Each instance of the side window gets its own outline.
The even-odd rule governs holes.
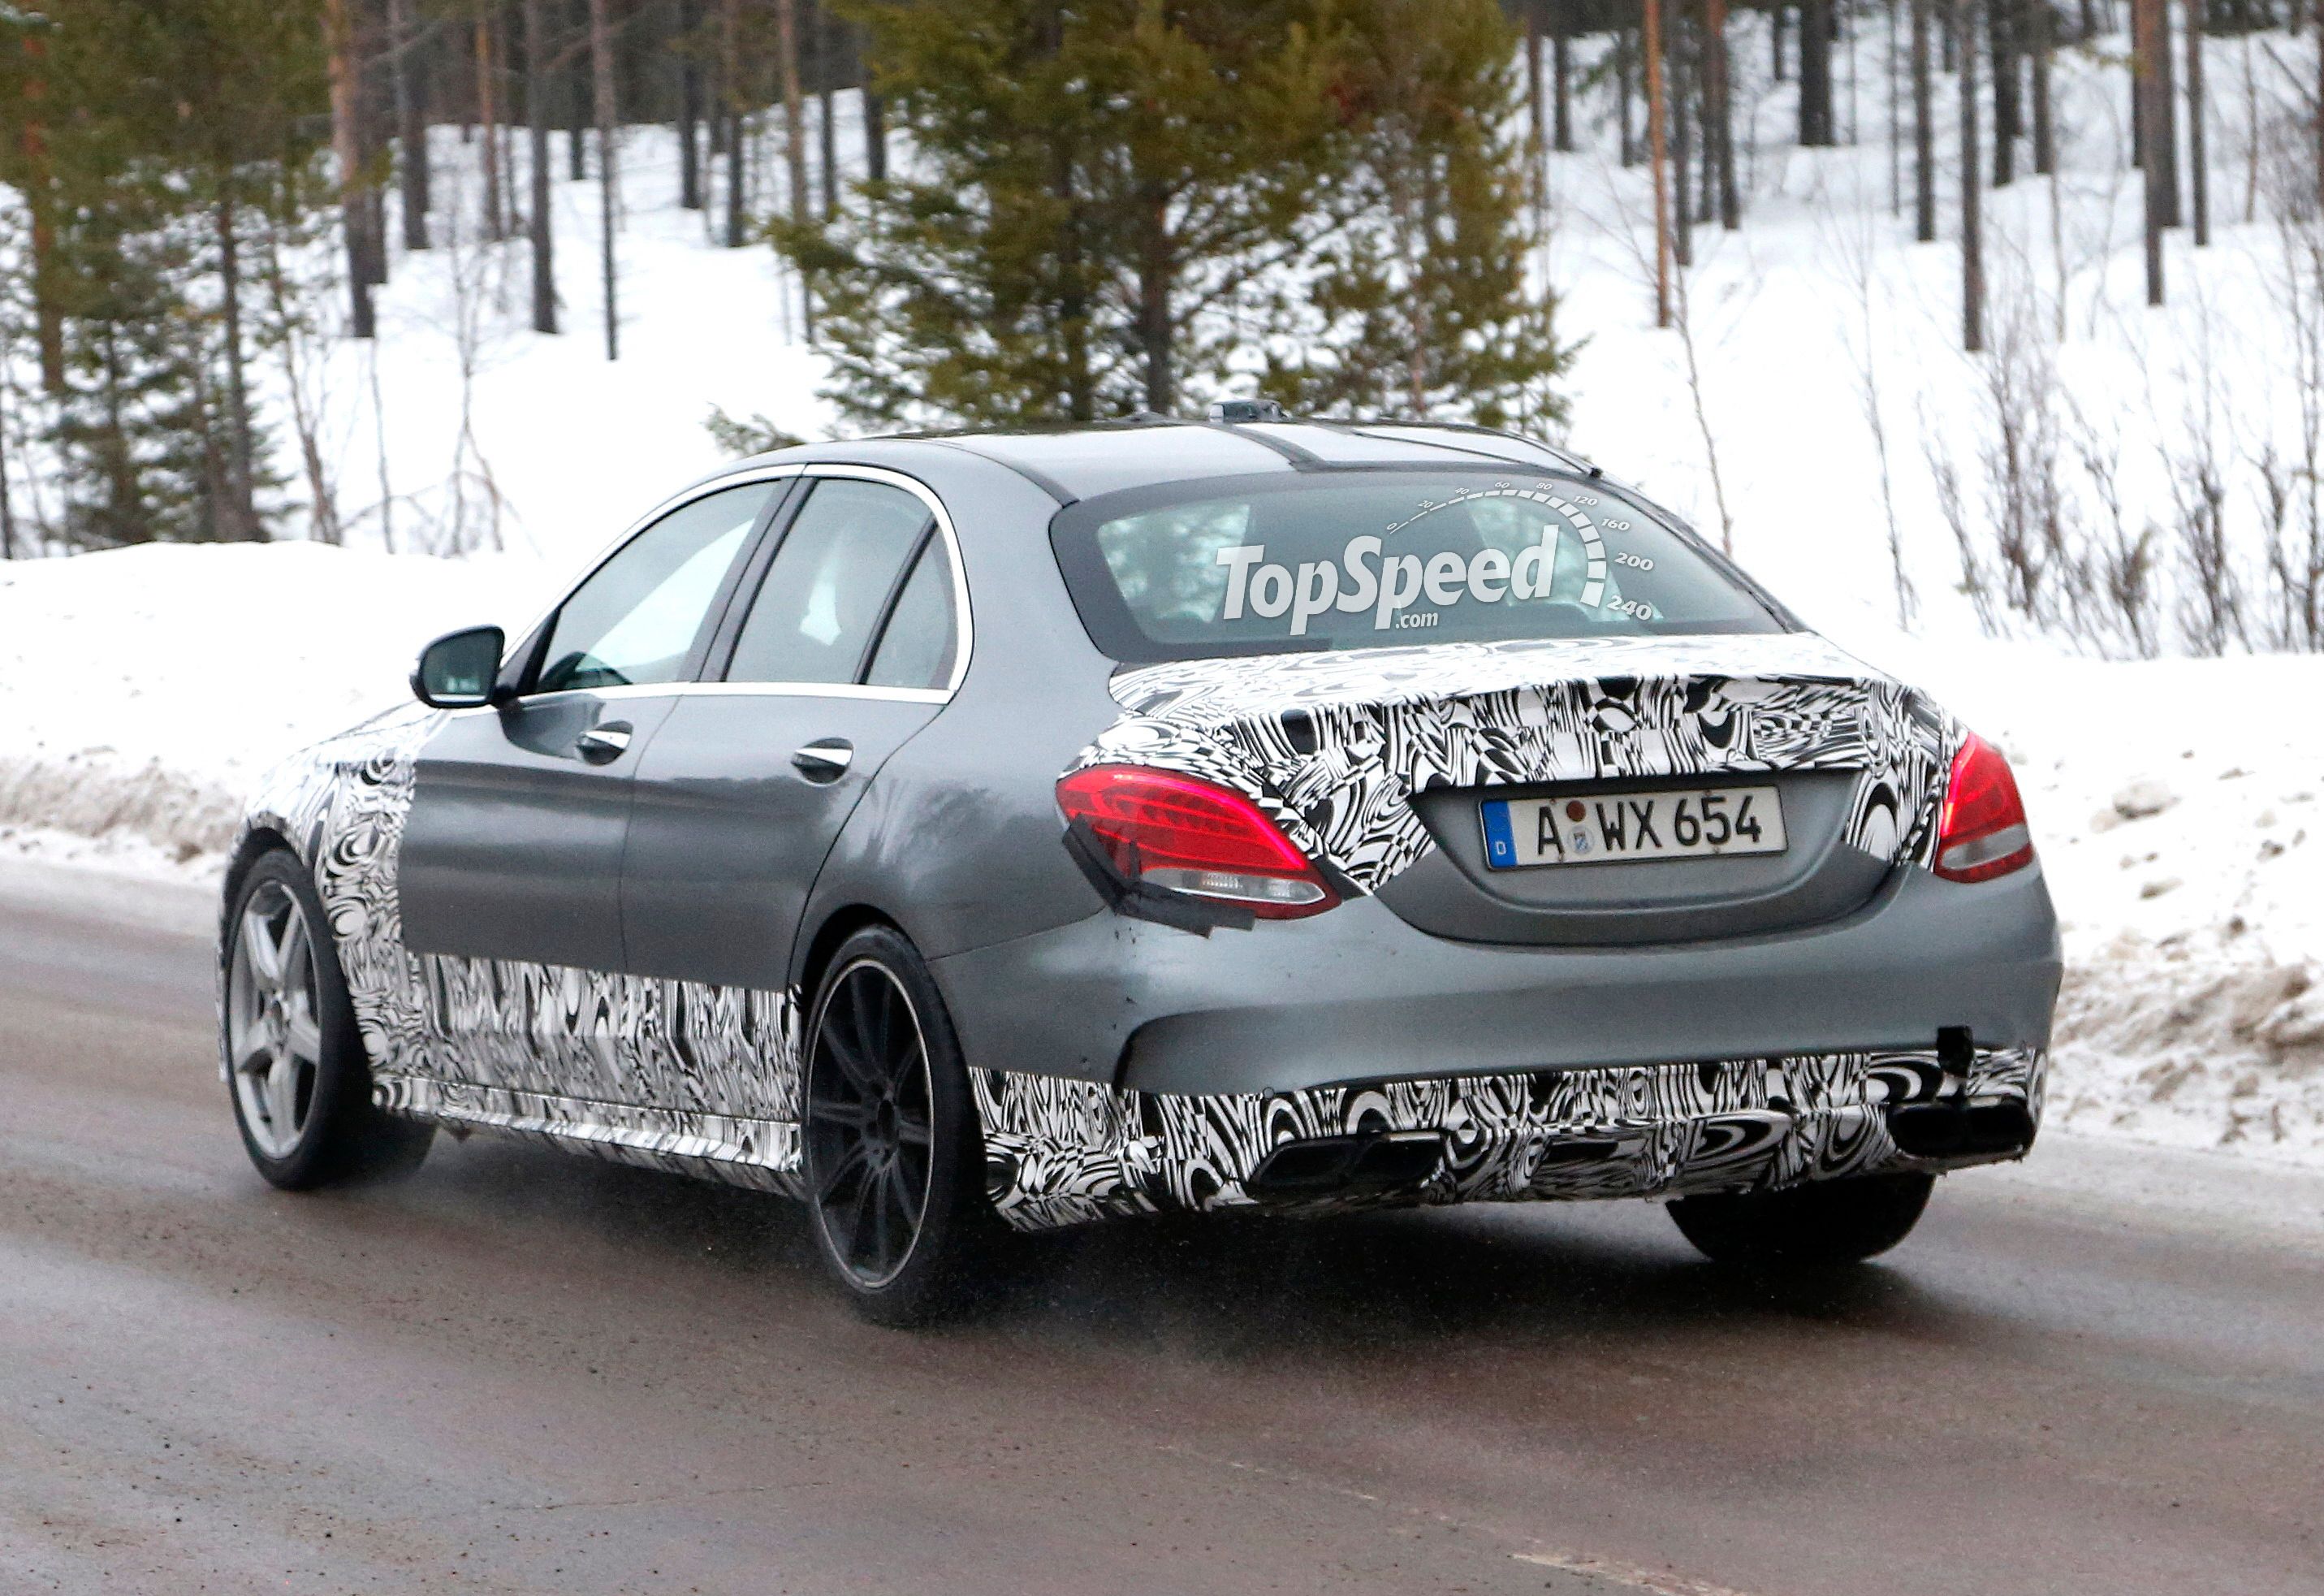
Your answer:
[[[770,683],[852,683],[857,680],[867,647],[902,569],[932,520],[923,501],[903,490],[882,484],[843,478],[819,480],[786,533],[737,638],[727,680]]]
[[[943,688],[951,682],[957,644],[952,563],[946,545],[940,537],[928,540],[904,586],[876,649],[866,679],[870,685],[918,688]]]
[[[536,691],[668,683],[679,679],[712,604],[777,484],[757,483],[714,493],[673,512],[637,534],[569,595],[552,622]]]

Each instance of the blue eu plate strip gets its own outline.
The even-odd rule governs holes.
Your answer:
[[[1492,868],[1514,868],[1517,864],[1508,801],[1493,800],[1480,804],[1482,823],[1487,846],[1487,864]]]

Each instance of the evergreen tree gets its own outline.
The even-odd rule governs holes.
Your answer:
[[[1353,44],[1342,91],[1349,107],[1343,181],[1332,199],[1338,223],[1298,303],[1285,307],[1287,333],[1271,352],[1264,386],[1296,412],[1469,420],[1487,425],[1542,427],[1562,420],[1564,406],[1552,387],[1570,356],[1554,337],[1553,297],[1528,289],[1526,265],[1535,239],[1528,214],[1526,168],[1515,130],[1518,92],[1511,30],[1495,0],[1351,0]]]
[[[62,318],[62,383],[46,418],[60,537],[82,544],[265,536],[263,494],[278,485],[249,368],[258,344],[247,287],[250,259],[262,244],[269,254],[309,210],[321,97],[319,31],[315,5],[261,0],[182,0],[165,7],[123,0],[62,0],[42,15],[41,94],[27,103],[21,51],[0,88],[15,125],[0,137],[0,175],[17,186],[38,180],[54,232],[45,290]],[[28,168],[22,126],[35,109],[43,121],[37,174]]]
[[[942,6],[844,5],[868,31],[878,92],[917,152],[910,175],[864,185],[866,200],[825,226],[777,221],[773,236],[812,279],[833,375],[827,393],[848,420],[863,425],[1082,420],[1192,404],[1221,386],[1274,273],[1304,259],[1331,221],[1315,198],[1332,175],[1341,106],[1333,92],[1340,59],[1330,0],[953,0]]]

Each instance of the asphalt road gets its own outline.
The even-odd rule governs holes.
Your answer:
[[[1110,1592],[1738,1591],[1761,1595],[2324,1591],[2324,1179],[2246,1173],[2221,1161],[2048,1141],[2026,1167],[1948,1180],[1918,1234],[1887,1262],[1835,1279],[1772,1286],[1700,1264],[1648,1204],[1114,1227],[1062,1247],[1047,1281],[970,1328],[913,1336],[862,1326],[817,1278],[799,1216],[780,1202],[477,1139],[438,1147],[409,1184],[355,1195],[277,1195],[246,1168],[211,1061],[210,981],[198,899],[16,866],[0,874],[0,1591],[310,1591]]]

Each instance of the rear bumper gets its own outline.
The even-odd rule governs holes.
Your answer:
[[[2061,968],[2056,921],[2039,868],[1968,886],[1905,867],[1861,909],[1840,919],[1784,934],[1683,945],[1582,948],[1465,944],[1423,934],[1368,897],[1314,918],[1199,936],[1111,913],[936,961],[933,967],[971,1065],[1166,1095],[1247,1095],[1353,1084],[1712,1060],[1932,1049],[1940,1029],[1966,1029],[1980,1048],[2046,1048]]]
[[[1472,945],[1425,936],[1368,898],[1315,918],[1200,936],[1110,913],[934,964],[966,1055],[986,1137],[989,1188],[1005,1218],[1025,1229],[1156,1210],[1621,1196],[1774,1186],[1891,1170],[1944,1169],[2018,1155],[2038,1124],[2060,957],[2056,922],[2039,870],[1969,886],[1907,868],[1855,915],[1785,935],[1683,946],[1586,949]],[[1440,1158],[1374,1143],[1433,1139]]]
[[[1024,1231],[1173,1209],[1202,1212],[1264,1206],[1302,1212],[1390,1204],[1600,1198],[1769,1188],[1875,1173],[1953,1168],[2023,1155],[2039,1124],[2046,1056],[2037,1048],[1984,1049],[1944,1059],[1928,1052],[1829,1055],[1395,1082],[1268,1093],[1194,1096],[1123,1091],[1089,1083],[987,1070],[971,1072],[985,1132],[987,1187],[1002,1218]],[[1938,1124],[1959,1125],[1960,1139],[1931,1135]]]

